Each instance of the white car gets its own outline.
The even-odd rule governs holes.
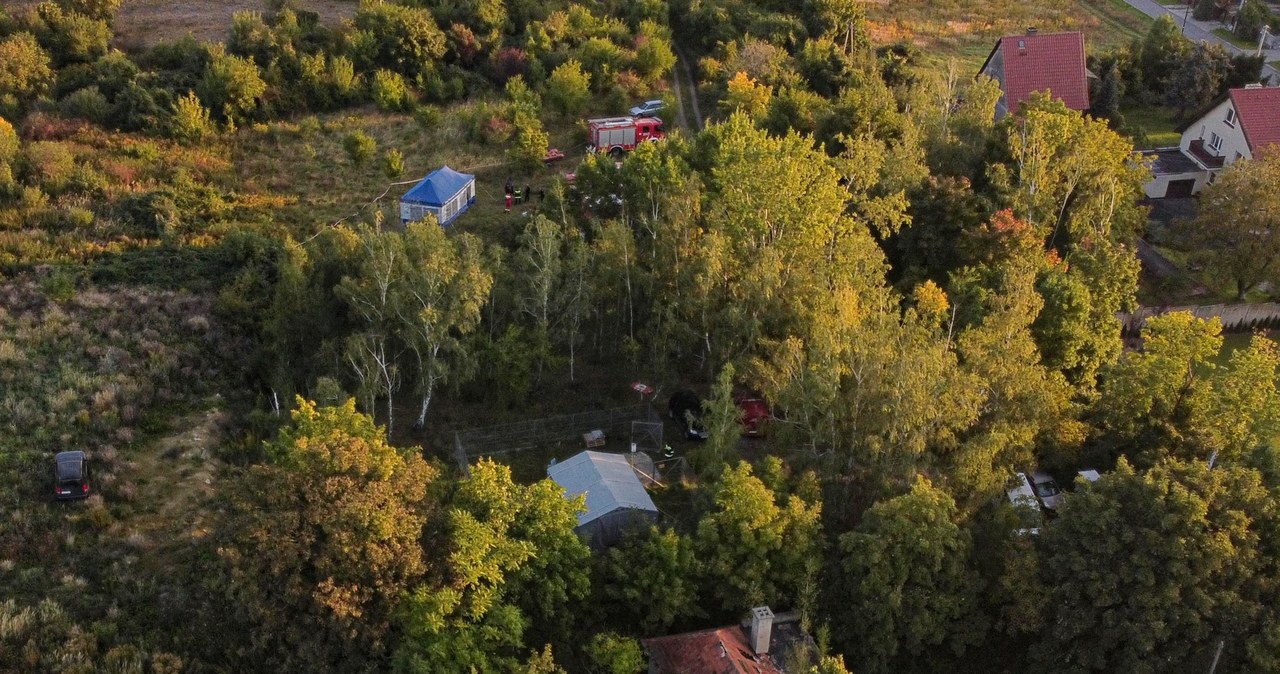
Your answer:
[[[1028,477],[1036,497],[1046,510],[1056,510],[1062,501],[1063,493],[1052,477],[1043,471],[1036,470],[1031,472]]]
[[[650,100],[633,107],[629,110],[629,114],[634,117],[654,117],[659,112],[665,108],[665,102],[661,100]]]
[[[1039,526],[1042,522],[1041,503],[1037,499],[1029,481],[1024,473],[1019,472],[1015,474],[1006,492],[1011,503],[1018,512],[1023,524],[1028,525],[1016,530],[1019,535],[1034,535],[1039,533]]]

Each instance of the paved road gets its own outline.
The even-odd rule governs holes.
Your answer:
[[[1189,39],[1220,44],[1231,54],[1249,53],[1253,54],[1256,50],[1242,50],[1230,42],[1212,33],[1212,29],[1222,27],[1220,23],[1198,21],[1187,16],[1188,7],[1184,5],[1170,6],[1162,5],[1154,0],[1125,0],[1133,7],[1154,18],[1169,15],[1184,29],[1184,33]],[[1262,73],[1264,78],[1270,76],[1272,85],[1280,84],[1280,71],[1269,65],[1264,65]],[[1267,63],[1280,60],[1280,49],[1267,49]]]

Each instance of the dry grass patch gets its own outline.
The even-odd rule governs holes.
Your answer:
[[[1091,52],[1102,51],[1126,44],[1145,29],[1145,23],[1115,11],[1108,0],[1069,0],[1064,2],[1047,0],[902,0],[892,3],[871,3],[866,6],[873,41],[880,44],[904,41],[922,48],[928,57],[939,59],[954,58],[977,69],[998,37],[1025,31],[1034,26],[1042,32],[1080,31],[1085,34],[1087,47]]]
[[[519,221],[521,208],[514,208],[509,214],[503,210],[503,184],[509,176],[522,190],[527,185],[546,189],[558,171],[571,171],[582,154],[577,128],[571,124],[549,125],[553,144],[570,155],[559,165],[530,174],[512,168],[505,154],[508,144],[483,144],[469,141],[466,124],[474,107],[484,103],[470,102],[443,109],[438,125],[426,130],[410,116],[364,109],[348,114],[337,114],[291,123],[278,123],[239,130],[234,141],[234,161],[244,182],[240,191],[250,194],[276,194],[285,201],[272,216],[300,236],[340,220],[355,221],[370,214],[370,202],[386,192],[381,202],[386,219],[398,218],[398,199],[414,182],[442,165],[477,175],[477,204],[458,222],[460,226],[505,227]],[[343,149],[344,137],[359,130],[378,142],[372,161],[355,165]],[[390,178],[383,172],[382,157],[389,148],[403,152],[404,170],[400,178]]]
[[[267,12],[267,2],[263,0],[201,0],[195,1],[155,0],[125,0],[117,17],[115,42],[118,47],[133,50],[149,47],[161,42],[181,38],[189,33],[199,40],[219,42],[225,40],[230,29],[233,13],[240,11]],[[302,9],[318,13],[324,23],[332,25],[354,14],[358,3],[354,0],[301,0],[295,4]]]

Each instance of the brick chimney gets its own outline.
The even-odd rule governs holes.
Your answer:
[[[758,655],[768,653],[771,639],[771,631],[774,618],[774,614],[768,606],[754,607],[751,612],[750,640],[753,651]]]

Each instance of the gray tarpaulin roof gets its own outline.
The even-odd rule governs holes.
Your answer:
[[[548,469],[548,476],[563,488],[569,497],[585,493],[587,511],[578,515],[579,527],[618,509],[638,509],[656,513],[657,509],[626,457],[622,455],[591,451],[584,451],[562,462],[552,465]]]

